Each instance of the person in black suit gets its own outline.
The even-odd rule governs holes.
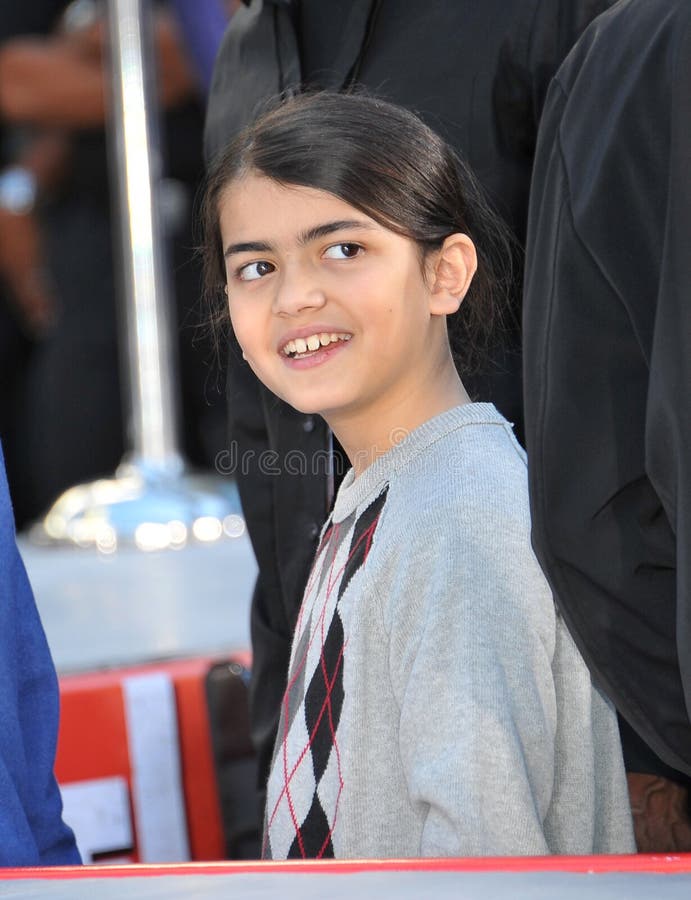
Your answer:
[[[661,852],[691,850],[691,822],[688,799],[691,768],[691,433],[689,341],[691,330],[689,235],[691,231],[691,7],[686,0],[622,0],[588,29],[557,74],[546,100],[536,154],[529,222],[524,305],[526,427],[535,549],[571,630],[593,674],[616,704],[624,720],[622,735],[633,804],[639,849]],[[649,746],[663,762],[650,760]]]

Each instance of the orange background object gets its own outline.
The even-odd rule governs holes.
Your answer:
[[[100,672],[64,676],[60,678],[61,718],[55,769],[60,784],[119,775],[125,779],[131,792],[132,778],[122,688],[123,679],[132,675],[166,674],[174,685],[177,714],[180,762],[191,860],[222,860],[225,855],[225,845],[214,762],[205,685],[206,676],[212,665],[220,661],[233,661],[246,665],[250,662],[247,654],[234,654],[221,660],[205,658],[172,661]],[[138,861],[136,843],[137,821],[132,813],[135,846],[132,861]]]

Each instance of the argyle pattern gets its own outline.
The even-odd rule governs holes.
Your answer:
[[[341,523],[327,523],[306,589],[296,628],[287,687],[284,695],[273,763],[268,785],[264,842],[262,854],[265,858],[324,858],[335,856],[333,838],[343,791],[347,789],[339,748],[339,727],[344,698],[343,667],[347,644],[347,616],[343,610],[343,598],[357,573],[366,561],[387,493],[385,488],[364,510],[357,510]]]

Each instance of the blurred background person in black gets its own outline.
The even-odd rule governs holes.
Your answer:
[[[540,131],[531,196],[524,305],[526,427],[535,549],[584,658],[623,716],[622,735],[639,850],[653,852],[691,851],[689,796],[691,754],[691,428],[689,347],[691,340],[691,258],[688,247],[691,230],[691,7],[686,0],[622,0],[588,29],[558,73],[548,95]]]
[[[26,370],[34,342],[49,325],[52,303],[41,272],[38,228],[32,211],[36,194],[36,176],[31,168],[40,166],[40,159],[30,159],[19,144],[17,135],[0,110],[0,433],[6,444],[11,443],[11,430],[16,417]],[[26,34],[45,35],[51,31],[64,4],[64,0],[42,0],[29,4],[19,4],[2,0],[0,4],[0,49],[9,41]]]
[[[79,0],[71,4],[53,4],[40,32],[35,22],[26,22],[24,36],[7,37],[0,47],[0,114],[13,139],[10,168],[23,172],[29,188],[23,208],[8,213],[3,241],[15,330],[23,328],[27,350],[24,377],[13,386],[3,425],[10,481],[19,527],[37,516],[68,486],[114,472],[126,446],[121,398],[122,364],[118,354],[119,318],[116,304],[117,270],[113,255],[113,226],[104,124],[109,101],[105,68],[107,35],[103,4]],[[201,140],[203,94],[176,21],[164,3],[157,3],[154,10],[157,87],[162,111],[163,176],[158,196],[173,279],[178,344],[183,453],[194,466],[211,467],[216,454],[225,444],[225,413],[221,399],[222,376],[213,369],[211,344],[200,327],[198,309],[200,286],[191,228],[193,196],[202,173]],[[11,393],[3,384],[3,400]]]

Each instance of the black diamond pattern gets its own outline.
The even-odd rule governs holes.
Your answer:
[[[299,832],[295,837],[288,853],[288,858],[306,859],[315,858],[334,858],[334,852],[330,834],[330,827],[316,792],[310,809]]]
[[[321,665],[315,670],[305,697],[305,719],[308,732],[312,737],[311,752],[315,780],[318,784],[326,768],[333,745],[333,737],[339,721],[344,696],[342,672],[343,655],[343,630],[341,618],[336,608],[327,633],[322,650]]]

